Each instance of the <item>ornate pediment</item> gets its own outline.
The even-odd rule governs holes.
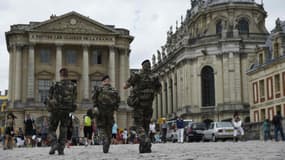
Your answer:
[[[101,80],[101,79],[105,74],[98,71],[95,72],[90,74],[91,79],[96,80]]]
[[[117,32],[116,30],[111,27],[109,27],[91,19],[80,14],[75,12],[71,12],[61,16],[51,16],[51,19],[38,24],[31,29],[32,31],[53,32],[74,33],[84,33],[103,34],[116,34]]]

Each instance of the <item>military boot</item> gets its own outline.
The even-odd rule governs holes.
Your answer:
[[[55,151],[58,150],[59,147],[57,143],[56,144],[52,144],[51,147],[50,151],[49,152],[50,156],[51,155],[55,154]]]
[[[58,155],[64,155],[64,147],[59,147],[58,151]]]
[[[146,137],[145,138],[141,138],[140,140],[139,147],[139,153],[151,153],[152,152],[151,149],[151,142],[150,138]]]
[[[103,143],[103,151],[104,153],[108,153],[109,151],[110,144],[110,140],[109,140],[106,138]]]
[[[152,143],[151,145],[151,140],[148,136],[145,141],[145,153],[151,153],[152,152],[151,149]]]

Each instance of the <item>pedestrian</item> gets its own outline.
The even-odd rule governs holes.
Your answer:
[[[96,118],[97,126],[102,135],[104,135],[103,140],[103,151],[104,153],[108,153],[112,137],[112,127],[114,123],[114,118],[113,116],[115,111],[117,111],[120,103],[120,98],[117,90],[111,86],[110,81],[111,83],[110,77],[107,75],[102,78],[102,85],[100,86],[94,86],[94,92],[92,98],[94,105],[94,110],[99,113],[96,113]]]
[[[116,136],[118,132],[118,124],[117,126],[116,122],[114,122],[112,128],[112,144],[117,144],[116,137]]]
[[[156,134],[156,125],[154,120],[152,120],[149,126],[149,136],[151,140],[152,143],[156,142],[155,141],[154,135]]]
[[[25,118],[24,120],[25,134],[26,140],[26,144],[29,145],[27,146],[32,145],[33,148],[33,140],[32,138],[34,134],[34,120],[30,114],[28,113]]]
[[[181,116],[178,116],[177,121],[176,119],[177,134],[177,139],[178,143],[183,143],[184,141],[184,121]]]
[[[238,133],[240,133],[241,138],[244,134],[244,131],[242,127],[242,122],[239,116],[239,113],[237,112],[235,112],[233,117],[232,122],[234,129],[233,138],[234,136],[234,141],[238,141]]]
[[[40,129],[42,141],[42,145],[47,146],[48,144],[48,139],[47,141],[48,133],[48,127],[49,129],[48,120],[46,116],[45,118],[44,116],[43,121],[41,125],[41,131]]]
[[[167,134],[167,127],[168,127],[165,119],[163,119],[162,122],[161,126],[161,130],[162,136],[161,136],[162,138],[162,142],[165,143],[167,142],[167,136],[166,138]]]
[[[127,144],[128,136],[128,132],[126,128],[125,128],[122,134],[123,139],[123,143],[126,144]]]
[[[264,141],[267,141],[270,137],[270,123],[268,119],[265,119],[263,123],[263,127]]]
[[[73,128],[73,124],[74,116],[72,113],[69,113],[68,123],[67,128],[67,148],[71,148],[70,147],[72,143]]]
[[[160,92],[161,88],[161,84],[159,81],[158,77],[151,72],[151,65],[149,60],[146,60],[142,62],[142,69],[139,73],[135,73],[131,74],[131,75],[125,84],[123,88],[126,89],[132,87],[132,89],[130,95],[127,100],[128,105],[133,108],[133,110],[134,116],[133,114],[134,121],[139,139],[140,144],[139,145],[139,152],[142,153],[150,153],[151,151],[151,141],[148,135],[149,131],[149,125],[152,117],[153,111],[153,110],[152,106],[154,97],[156,93]]]
[[[15,122],[15,118],[16,118],[13,113],[11,113],[11,112],[7,114],[7,118],[5,124],[5,138],[4,145],[3,149],[5,150],[8,149],[12,149],[14,144],[14,134],[15,134],[14,130]]]
[[[68,79],[68,71],[66,68],[62,68],[59,72],[60,72],[60,76],[61,80],[57,82],[50,87],[48,99],[48,106],[47,108],[50,113],[50,120],[49,133],[51,149],[50,148],[49,154],[55,154],[55,150],[56,152],[57,150],[59,155],[64,155],[64,151],[67,135],[67,128],[69,116],[69,113],[73,112],[77,109],[76,108],[75,102],[77,97],[77,89],[76,83]],[[56,131],[58,127],[59,124],[59,137],[57,137]]]
[[[93,117],[93,113],[92,109],[88,109],[86,115],[84,115],[84,130],[85,146],[91,145],[93,130],[92,127],[92,122],[94,115]]]
[[[23,128],[19,128],[18,131],[16,138],[16,146],[19,147],[24,147],[25,143],[25,139],[23,130],[21,129]]]
[[[274,126],[274,133],[275,141],[276,141],[280,140],[278,138],[278,133],[280,132],[281,137],[284,142],[285,140],[282,124],[282,119],[281,112],[279,111],[277,111],[277,113],[273,118],[272,122]]]

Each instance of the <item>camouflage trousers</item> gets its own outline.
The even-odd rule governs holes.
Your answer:
[[[149,107],[136,107],[133,112],[134,113],[133,117],[134,119],[134,123],[137,129],[142,128],[143,128],[146,133],[148,133],[149,129],[149,124],[150,124],[153,112],[153,110],[151,106]]]
[[[51,147],[58,146],[58,149],[63,151],[64,150],[67,134],[67,127],[69,119],[69,112],[65,111],[62,111],[61,110],[57,111],[51,112],[50,120],[49,133],[49,138],[51,145]],[[59,129],[59,136],[57,139],[56,131],[57,129],[59,124],[60,124]]]
[[[149,125],[152,117],[153,111],[152,107],[151,106],[149,107],[138,107],[134,109],[134,113],[133,118],[134,118],[134,122],[140,143],[139,148],[139,152],[142,153],[150,153],[151,151],[151,141],[148,134],[149,132]]]
[[[96,119],[97,125],[99,129],[99,136],[100,134],[102,138],[103,136],[103,151],[104,153],[108,153],[112,137],[112,127],[114,122],[113,111],[105,112],[99,110],[99,115],[97,115]]]

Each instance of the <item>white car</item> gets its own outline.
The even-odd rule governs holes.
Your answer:
[[[203,141],[204,140],[205,141],[210,140],[215,142],[216,141],[219,139],[225,140],[228,139],[233,139],[233,136],[234,128],[231,122],[212,122],[210,125],[209,129],[204,131]]]

